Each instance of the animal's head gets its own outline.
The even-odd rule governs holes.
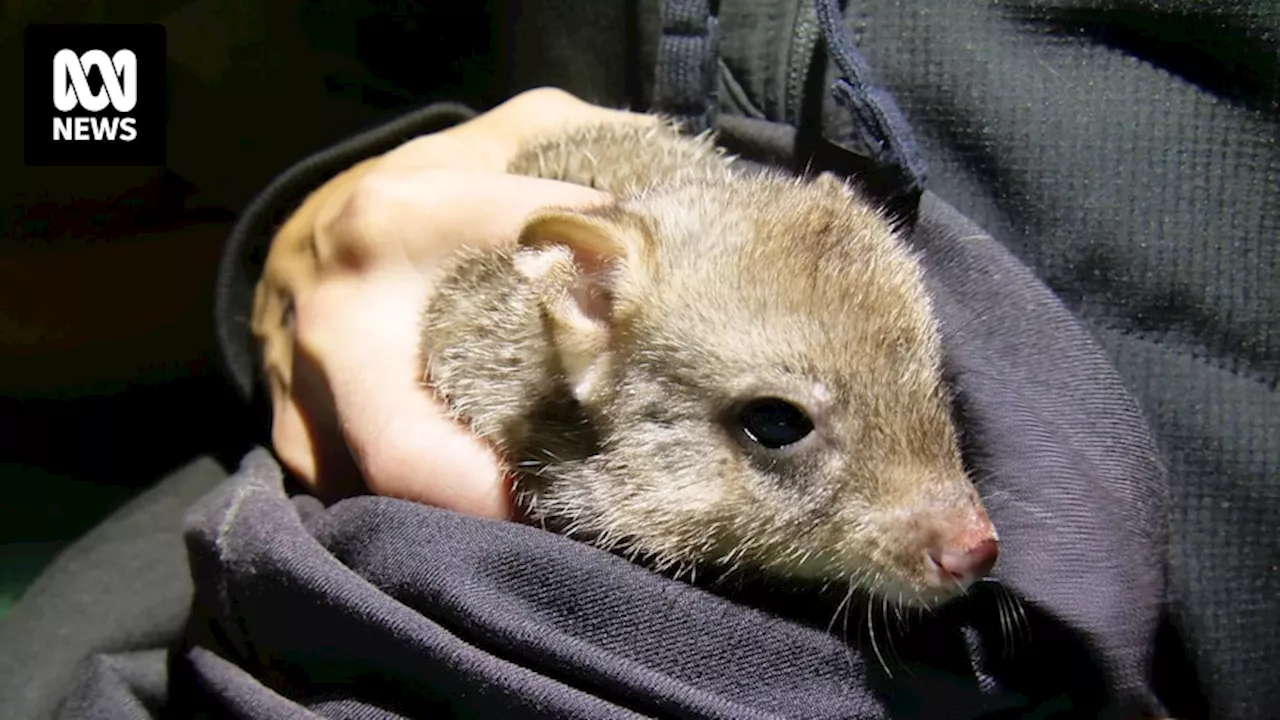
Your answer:
[[[548,212],[531,221],[522,239],[523,266],[533,276],[555,265],[569,281],[556,283],[543,302],[568,386],[601,431],[602,449],[581,481],[549,485],[541,506],[604,539],[652,556],[656,564],[710,562],[821,582],[853,582],[895,602],[930,605],[947,600],[989,571],[996,555],[996,534],[962,465],[941,369],[938,331],[918,264],[881,216],[838,181],[827,176],[809,184],[781,178],[664,191],[588,212]]]

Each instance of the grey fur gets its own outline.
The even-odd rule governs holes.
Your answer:
[[[532,145],[511,164],[512,172],[585,184],[615,194],[616,203],[587,212],[551,211],[533,219],[519,246],[503,251],[461,254],[423,314],[422,352],[431,386],[464,422],[497,447],[515,470],[519,504],[529,521],[636,557],[659,569],[707,565],[854,584],[903,602],[936,604],[957,592],[929,577],[921,549],[941,537],[994,533],[962,466],[941,373],[936,323],[916,260],[874,209],[834,176],[806,182],[777,173],[741,176],[707,136],[688,138],[663,123],[653,127],[610,125],[582,129]],[[783,396],[811,410],[819,429],[791,450],[764,454],[734,435],[731,411],[737,401],[756,396]],[[565,303],[587,279],[605,287],[609,295],[604,345],[574,323]],[[554,234],[577,223],[617,242],[618,254],[593,271]]]

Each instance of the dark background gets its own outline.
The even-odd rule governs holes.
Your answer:
[[[508,75],[491,52],[522,20],[493,2],[449,3],[439,12],[411,3],[201,0],[175,1],[7,3],[0,25],[0,86],[21,103],[23,28],[30,22],[162,22],[168,33],[169,123],[166,167],[26,167],[23,163],[21,110],[7,112],[0,157],[0,609],[6,609],[38,570],[63,546],[137,491],[201,452],[235,453],[249,432],[237,401],[218,373],[212,327],[213,278],[220,249],[239,210],[278,173],[308,154],[424,102],[455,98],[481,108],[499,100]],[[379,37],[408,32],[421,40],[416,44],[376,42]],[[495,10],[510,21],[491,26],[486,16]]]

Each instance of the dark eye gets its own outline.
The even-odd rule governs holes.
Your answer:
[[[775,398],[759,398],[747,402],[739,412],[739,421],[749,439],[768,449],[778,449],[798,442],[810,434],[814,428],[812,421],[805,412],[790,402]]]

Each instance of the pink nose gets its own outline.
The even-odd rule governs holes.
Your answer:
[[[998,542],[993,538],[989,537],[965,549],[944,546],[932,548],[929,553],[930,559],[944,579],[958,583],[963,587],[967,587],[990,572],[994,566],[998,556]]]

